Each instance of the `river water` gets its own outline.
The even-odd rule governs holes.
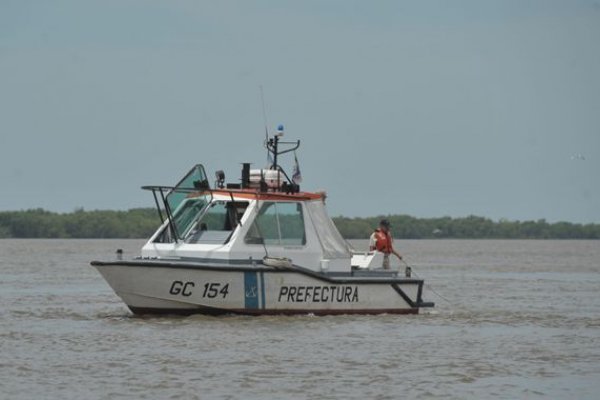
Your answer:
[[[436,293],[426,289],[424,299],[435,301],[437,308],[417,316],[253,317],[134,317],[88,262],[93,259],[113,259],[115,248],[123,248],[126,257],[134,257],[143,243],[138,240],[0,240],[0,398],[5,399],[264,399],[315,399],[362,398],[377,399],[554,398],[597,399],[600,395],[600,241],[510,241],[432,240],[398,241],[397,245],[413,268]],[[366,241],[352,242],[356,248],[365,248]]]

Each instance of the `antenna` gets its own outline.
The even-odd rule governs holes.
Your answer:
[[[268,123],[265,104],[263,86],[259,85],[260,92],[261,98],[262,109],[264,126],[265,126],[265,140],[264,145],[267,150],[267,162],[270,163],[270,153],[267,145],[269,140]]]

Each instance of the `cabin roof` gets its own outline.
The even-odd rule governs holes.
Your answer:
[[[213,195],[228,196],[226,197],[232,196],[235,198],[242,198],[252,200],[287,201],[307,201],[323,199],[326,195],[324,193],[302,192],[296,193],[268,192],[262,192],[251,189],[214,189],[209,192]],[[193,192],[188,195],[188,197],[196,197],[208,192]]]

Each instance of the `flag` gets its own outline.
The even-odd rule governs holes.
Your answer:
[[[294,154],[294,164],[292,178],[293,183],[298,184],[302,183],[302,177],[297,157],[295,151]]]

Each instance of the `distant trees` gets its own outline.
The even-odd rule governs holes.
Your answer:
[[[482,239],[502,238],[511,239],[600,239],[600,224],[577,224],[566,222],[549,223],[543,219],[535,221],[510,221],[503,219],[496,222],[486,218],[475,216],[459,218],[444,217],[438,218],[417,218],[406,215],[389,215],[363,218],[334,217],[333,220],[343,236],[348,239],[359,239],[368,238],[383,217],[391,221],[393,237],[411,239],[449,238]],[[40,209],[0,212],[0,238],[147,238],[158,228],[160,222],[156,210],[149,208],[138,208],[125,211],[97,210],[89,211],[78,209],[71,213],[55,213]]]
[[[160,222],[154,209],[133,209],[126,211],[86,211],[79,209],[72,213],[60,214],[38,209],[22,211],[0,212],[0,238],[127,238],[141,238],[150,236],[157,228]]]
[[[568,222],[559,222],[550,224],[543,219],[536,221],[510,221],[503,219],[497,222],[482,217],[474,216],[459,218],[444,217],[440,218],[417,218],[405,215],[389,215],[376,217],[358,218],[336,217],[334,221],[343,236],[348,239],[354,239],[367,238],[378,225],[382,217],[391,221],[393,237],[411,239],[434,238],[513,239],[600,239],[600,224],[576,224]]]

